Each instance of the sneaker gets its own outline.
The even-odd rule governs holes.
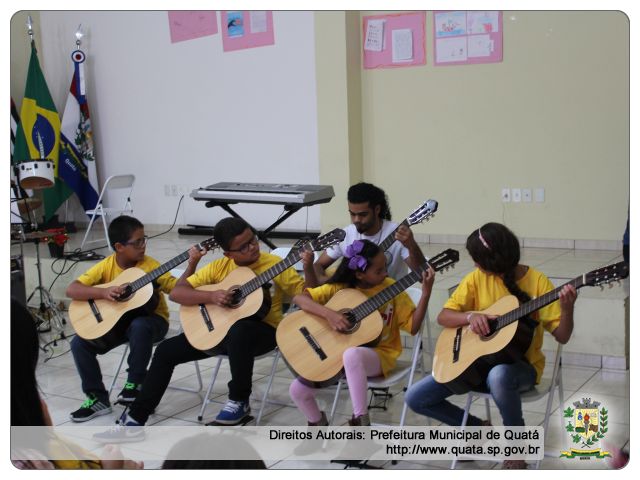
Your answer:
[[[75,422],[84,422],[92,419],[98,416],[109,414],[113,411],[107,399],[106,401],[98,400],[98,398],[94,395],[90,393],[88,397],[79,409],[70,414],[70,419]]]
[[[251,411],[250,406],[248,401],[235,401],[229,399],[223,408],[216,417],[215,421],[220,424],[227,425],[236,425],[240,423],[244,417],[250,414]]]
[[[117,402],[121,404],[129,404],[134,402],[140,390],[141,386],[142,385],[131,382],[126,382],[123,389],[118,395]]]
[[[96,441],[103,444],[118,443],[126,443],[143,441],[145,438],[144,426],[137,422],[125,412],[120,417],[117,423],[117,425],[103,432],[95,433],[92,438]]]

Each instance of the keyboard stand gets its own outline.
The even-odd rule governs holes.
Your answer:
[[[327,199],[314,202],[302,204],[284,204],[283,207],[286,213],[278,218],[277,220],[261,232],[254,228],[259,239],[271,249],[275,249],[276,245],[269,240],[268,236],[274,229],[303,207],[307,207],[319,203],[326,203]],[[210,200],[205,203],[206,208],[220,207],[231,215],[236,218],[244,219],[230,207],[231,203],[235,204],[241,202],[225,202],[217,200]],[[212,233],[212,228],[204,227],[196,227],[196,230],[179,228],[178,234],[207,234]],[[292,232],[290,236],[295,237],[309,236],[314,237],[318,236],[318,233],[300,232]]]

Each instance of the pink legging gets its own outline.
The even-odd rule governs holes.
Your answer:
[[[353,408],[353,416],[357,417],[367,413],[366,397],[367,393],[367,378],[382,374],[380,359],[373,349],[366,347],[353,347],[346,350],[343,355],[344,368]],[[321,418],[321,413],[315,399],[316,389],[303,384],[299,379],[295,379],[292,383],[289,390],[291,398],[310,423],[317,423]]]

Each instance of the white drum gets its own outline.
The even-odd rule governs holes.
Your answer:
[[[19,178],[21,186],[26,189],[39,189],[48,188],[54,185],[54,166],[52,161],[46,160],[37,160],[35,161],[23,162],[19,164]]]

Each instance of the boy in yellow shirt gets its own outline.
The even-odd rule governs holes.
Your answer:
[[[102,378],[100,367],[96,355],[101,355],[128,341],[130,350],[128,358],[128,371],[127,382],[117,398],[120,403],[132,403],[137,396],[146,374],[146,369],[151,357],[153,344],[161,340],[167,334],[169,314],[165,297],[176,284],[177,279],[167,272],[154,281],[158,285],[154,290],[153,296],[146,305],[123,316],[108,334],[110,342],[96,342],[88,341],[76,335],[71,342],[71,349],[75,364],[82,381],[82,389],[87,398],[80,408],[69,415],[73,422],[83,422],[99,416],[111,413],[112,409]],[[120,286],[113,286],[106,288],[94,287],[113,280],[126,269],[136,267],[148,273],[161,266],[155,259],[145,255],[147,237],[141,222],[135,218],[123,215],[114,219],[110,224],[108,230],[109,241],[116,252],[92,267],[69,285],[66,295],[74,300],[102,299],[116,301],[124,288]]]
[[[133,427],[144,425],[164,395],[176,366],[189,361],[204,359],[212,355],[223,354],[228,355],[231,373],[228,401],[216,418],[216,422],[227,425],[238,425],[250,412],[249,398],[251,393],[254,358],[276,348],[275,330],[282,317],[282,298],[285,293],[292,297],[302,292],[305,283],[293,268],[288,268],[273,279],[274,292],[271,298],[271,307],[267,314],[259,312],[249,317],[236,321],[220,344],[206,352],[194,348],[183,333],[164,341],[157,347],[140,395],[120,418],[120,426]],[[213,236],[225,255],[195,272],[197,264],[204,253],[191,249],[187,267],[171,294],[171,299],[184,305],[213,304],[229,308],[233,294],[227,290],[208,291],[195,289],[200,286],[221,283],[229,273],[239,267],[248,267],[258,275],[272,267],[283,259],[274,255],[260,251],[257,235],[243,219],[230,217],[220,220],[214,228]],[[107,443],[138,441],[144,438],[144,429],[131,428],[127,430],[117,428],[93,436],[95,440]],[[304,255],[305,271],[312,270],[312,255]]]

